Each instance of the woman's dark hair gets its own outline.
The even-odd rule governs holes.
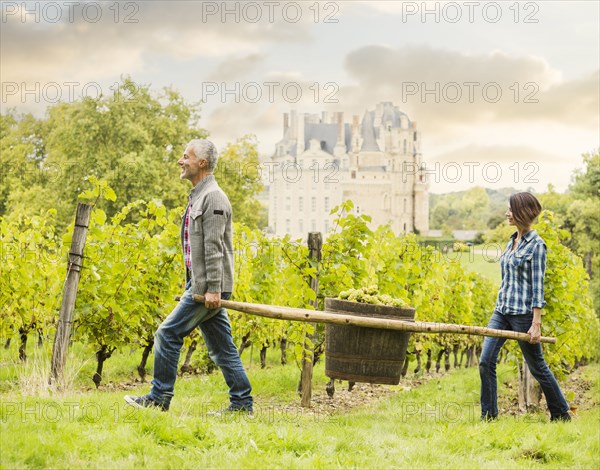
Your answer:
[[[530,193],[526,192],[521,192],[510,195],[509,203],[513,218],[517,226],[522,227],[528,227],[542,211],[542,206],[536,197]]]

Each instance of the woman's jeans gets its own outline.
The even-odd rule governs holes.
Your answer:
[[[184,337],[188,336],[196,327],[200,328],[210,357],[221,370],[229,389],[231,407],[236,409],[241,408],[251,410],[253,403],[250,384],[231,334],[231,326],[225,308],[207,309],[203,303],[195,302],[192,297],[191,285],[188,281],[186,289],[179,303],[159,327],[155,335],[154,352],[154,375],[150,397],[157,402],[168,405],[173,397],[179,359]],[[225,301],[230,297],[230,293],[223,293],[222,297]]]
[[[552,417],[557,417],[567,412],[569,407],[554,376],[548,367],[543,357],[541,344],[532,344],[526,341],[517,341],[531,373],[540,384]],[[479,364],[481,383],[481,409],[483,418],[495,418],[498,414],[496,365],[499,352],[506,339],[493,337],[485,337]],[[531,326],[534,314],[516,315],[504,315],[495,310],[488,325],[488,328],[510,330],[526,333]]]

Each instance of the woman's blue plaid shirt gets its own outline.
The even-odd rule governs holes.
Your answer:
[[[517,235],[516,231],[511,237],[500,259],[502,278],[501,286],[498,295],[495,310],[503,314],[531,314],[534,307],[543,308],[546,304],[544,297],[544,279],[546,267],[547,249],[544,241],[534,229],[523,236],[515,250],[511,251],[512,245]]]

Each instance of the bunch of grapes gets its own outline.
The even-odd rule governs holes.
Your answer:
[[[351,289],[340,292],[338,298],[342,300],[378,305],[393,306],[391,307],[406,308],[410,306],[404,299],[394,298],[387,294],[379,294],[377,286],[373,285],[368,287],[363,287],[359,289]]]

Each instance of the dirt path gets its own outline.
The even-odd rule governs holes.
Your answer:
[[[332,417],[338,415],[342,415],[346,412],[375,405],[383,398],[399,393],[399,389],[406,391],[420,386],[432,380],[438,380],[449,374],[434,373],[420,377],[403,378],[399,386],[376,385],[356,383],[352,391],[348,391],[348,382],[336,381],[335,385],[336,389],[333,398],[329,397],[323,389],[315,392],[312,398],[312,407],[308,409],[301,408],[299,403],[278,404],[277,408],[290,415],[314,415],[318,417]],[[579,368],[568,376],[566,382],[562,382],[561,385],[575,415],[579,411],[587,410],[600,405],[600,398],[590,393],[592,382],[583,377],[585,369]],[[516,380],[499,384],[499,409],[501,415],[524,416],[526,413],[519,410],[518,401],[518,384]],[[542,396],[540,411],[547,412],[545,400]],[[478,405],[474,404],[473,416],[479,417]]]

